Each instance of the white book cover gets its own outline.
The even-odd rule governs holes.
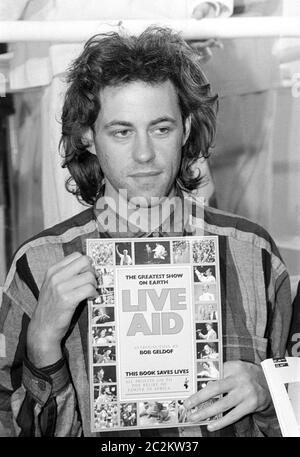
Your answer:
[[[287,357],[285,358],[266,359],[261,363],[269,388],[280,426],[283,437],[300,437],[300,357]]]
[[[185,426],[192,425],[183,406],[183,400],[207,385],[208,381],[222,378],[222,337],[218,238],[214,236],[190,237],[192,236],[165,238],[104,238],[87,240],[87,254],[92,258],[97,277],[99,297],[89,301],[89,365],[91,420],[92,432],[118,430]]]

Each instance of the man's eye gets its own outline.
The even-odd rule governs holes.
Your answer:
[[[165,135],[169,133],[170,131],[170,127],[160,127],[155,129],[155,134],[160,135]]]
[[[131,135],[132,131],[128,129],[123,129],[121,130],[117,130],[113,132],[113,135],[118,138],[125,138]]]

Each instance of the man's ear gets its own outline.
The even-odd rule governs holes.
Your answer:
[[[184,132],[182,146],[184,146],[190,134],[191,128],[191,115],[189,115],[186,119],[184,123]]]
[[[95,145],[94,140],[94,135],[92,129],[88,129],[84,134],[83,136],[83,140],[86,141],[86,142],[89,146],[88,151],[95,155],[96,155]]]

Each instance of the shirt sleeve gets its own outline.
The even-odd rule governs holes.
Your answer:
[[[26,337],[28,325],[30,321],[29,314],[24,309],[28,309],[36,303],[36,298],[26,283],[26,275],[21,279],[17,271],[13,275],[8,289],[5,285],[0,310],[0,334],[2,334],[2,351],[0,359],[0,430],[4,436],[81,436],[82,430],[75,392],[70,379],[66,354],[53,365],[38,369],[26,358]],[[24,301],[24,307],[19,305]]]
[[[188,8],[189,16],[192,16],[193,11],[195,7],[202,3],[209,3],[213,5],[216,9],[216,17],[228,17],[232,15],[233,13],[233,0],[219,0],[221,1],[215,0],[188,0]]]

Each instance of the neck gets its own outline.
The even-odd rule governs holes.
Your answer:
[[[129,201],[127,197],[127,192],[123,190],[117,191],[107,184],[105,188],[104,196],[99,198],[95,206],[96,214],[100,226],[114,237],[134,237],[152,233],[158,230],[166,221],[170,219],[170,214],[178,212],[178,220],[182,221],[182,215],[179,206],[180,197],[176,196],[176,190],[173,186],[168,196],[153,200],[156,204],[149,206],[139,206],[138,202]],[[171,229],[165,231],[175,231]]]

